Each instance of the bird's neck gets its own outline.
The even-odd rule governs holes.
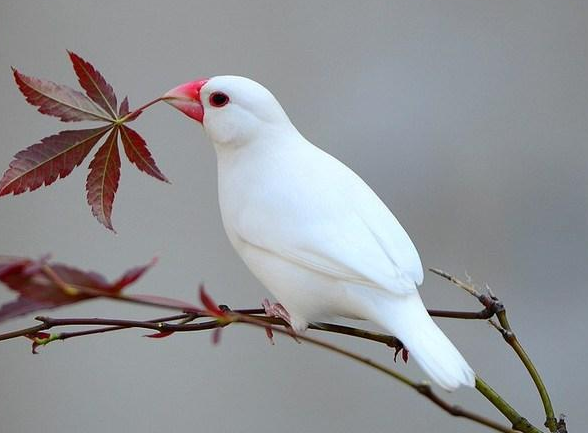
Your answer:
[[[219,167],[226,165],[231,165],[243,163],[260,158],[275,156],[283,152],[287,152],[298,146],[303,146],[309,144],[306,140],[292,124],[288,122],[288,124],[281,124],[274,127],[270,126],[259,130],[254,136],[243,139],[238,138],[229,142],[220,143],[213,140],[213,144],[216,151]]]

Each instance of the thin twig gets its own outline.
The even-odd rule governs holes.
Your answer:
[[[496,407],[512,424],[512,428],[515,430],[527,433],[543,433],[535,427],[525,418],[520,415],[520,414],[483,380],[477,376],[476,379],[476,389],[490,401],[490,403]]]
[[[45,324],[41,324],[34,326],[13,331],[11,331],[6,333],[0,334],[0,341],[12,339],[22,337],[31,334],[35,334],[44,330],[49,329]]]
[[[107,326],[102,328],[60,334],[59,341],[79,336],[90,335],[132,328],[140,328],[154,330],[162,332],[189,332],[210,329],[221,326],[215,321],[201,322],[194,325],[187,322],[204,317],[200,314],[182,314],[174,316],[141,321],[101,318],[72,318],[60,319],[40,316],[35,319],[42,321],[40,325],[6,333],[0,335],[0,341],[9,339],[16,338],[57,327],[66,326]],[[390,347],[403,348],[402,343],[395,337],[388,335],[356,328],[340,325],[325,323],[318,323],[309,325],[310,329],[346,335],[382,343]],[[281,326],[288,326],[283,320],[278,318],[259,316],[254,316],[259,320],[268,323]],[[259,310],[246,309],[230,310],[239,314],[245,315],[251,312],[257,313]],[[181,320],[178,324],[166,323],[175,320]]]
[[[495,313],[492,307],[487,307],[481,310],[473,312],[467,311],[454,311],[430,309],[427,310],[430,316],[444,318],[466,319],[477,320],[485,320],[491,318]],[[236,310],[243,314],[256,315],[265,315],[265,309],[251,309],[247,310]],[[230,308],[224,305],[223,305],[223,307]]]
[[[539,373],[528,355],[520,343],[512,329],[507,318],[505,308],[497,312],[497,317],[500,324],[504,331],[501,333],[506,342],[509,344],[518,356],[530,375],[538,391],[544,408],[546,419],[544,425],[553,433],[557,432],[558,425],[558,421],[555,416],[553,407],[546,387]]]
[[[493,316],[495,313],[492,308],[483,308],[485,309],[475,312],[448,311],[442,310],[428,310],[429,314],[434,317],[447,318],[461,319],[480,320],[484,320],[488,319]]]
[[[19,337],[48,329],[52,327],[73,325],[80,326],[111,325],[105,328],[67,333],[62,333],[62,340],[74,337],[103,333],[132,328],[142,328],[153,329],[153,323],[187,319],[193,320],[202,317],[199,313],[186,313],[168,318],[152,319],[144,321],[132,321],[116,319],[58,319],[39,317],[43,324],[32,327],[0,334],[0,341]],[[399,349],[403,347],[402,342],[394,336],[342,325],[320,322],[308,325],[310,329],[346,335],[382,343],[390,347]],[[200,329],[189,326],[185,328],[178,324],[162,324],[157,330],[164,332],[188,332]],[[488,314],[485,309],[479,312],[446,312],[452,315],[439,315],[439,317],[452,317],[463,318],[468,315],[472,315],[472,318],[483,319]],[[276,325],[286,326],[287,325],[282,319],[264,316],[259,316],[259,319]],[[239,309],[233,311],[242,314],[256,315],[264,313],[264,309]],[[139,324],[146,324],[146,326],[139,326]]]
[[[104,327],[100,328],[81,331],[71,332],[64,332],[60,333],[56,339],[64,341],[65,340],[72,338],[109,332],[121,330],[126,329],[130,329],[130,326],[112,326],[108,327]],[[184,320],[190,320],[193,315],[181,314],[182,315],[169,316],[156,319],[149,320],[145,322],[159,323],[177,320],[181,320],[181,323],[188,323]]]
[[[479,299],[482,295],[477,291],[473,285],[465,283],[461,281],[452,275],[442,270],[434,268],[429,268],[429,271],[446,279],[453,283],[455,285],[461,288],[469,293],[473,296]]]

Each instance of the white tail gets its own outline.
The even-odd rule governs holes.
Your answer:
[[[427,312],[418,293],[405,296],[393,296],[387,297],[377,305],[370,318],[402,341],[412,357],[431,379],[446,390],[451,391],[462,385],[471,387],[475,387],[475,374],[463,357],[453,344],[438,327]]]

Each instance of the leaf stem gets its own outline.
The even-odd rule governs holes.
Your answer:
[[[137,117],[146,109],[151,106],[163,100],[163,97],[159,97],[145,104],[129,113],[122,117],[123,118],[118,119],[116,123],[121,124],[128,122],[135,119]]]

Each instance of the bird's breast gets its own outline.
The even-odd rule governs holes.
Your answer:
[[[280,151],[260,153],[251,152],[235,156],[229,160],[219,158],[218,177],[219,204],[224,224],[229,236],[234,232],[256,233],[258,227],[268,231],[276,228],[283,231],[297,225],[304,224],[316,214],[313,210],[328,208],[331,201],[339,199],[344,194],[338,194],[336,189],[342,185],[326,180],[324,171],[317,167],[313,158],[307,158],[304,151],[288,151],[282,148]]]

